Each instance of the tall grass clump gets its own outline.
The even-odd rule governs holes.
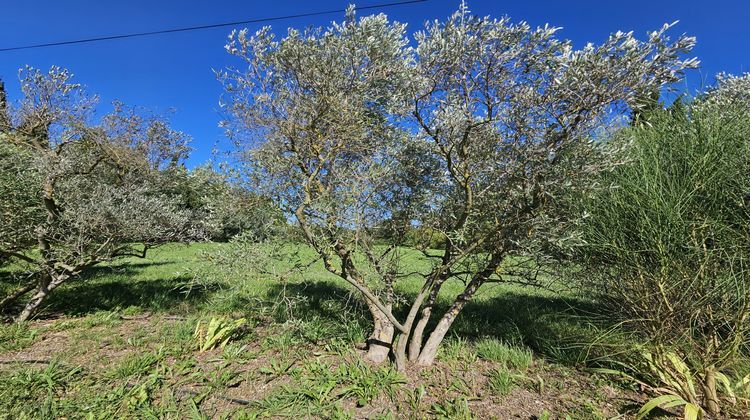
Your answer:
[[[488,338],[478,341],[475,345],[478,357],[482,359],[500,363],[509,368],[523,370],[529,368],[533,363],[533,357],[530,349],[519,346],[514,346],[508,345],[499,340]]]
[[[620,164],[603,174],[598,192],[583,200],[585,209],[582,225],[585,278],[611,316],[647,344],[637,352],[640,356],[631,365],[637,376],[662,396],[658,401],[670,406],[684,405],[686,411],[717,415],[723,407],[735,402],[736,364],[748,351],[750,324],[750,161],[750,119],[743,107],[712,104],[708,101],[697,101],[688,105],[678,103],[667,110],[655,111],[630,128],[622,130],[612,142],[618,149]]]

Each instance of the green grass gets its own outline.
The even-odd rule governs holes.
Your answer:
[[[39,335],[39,329],[31,328],[28,323],[19,323],[17,324],[0,324],[0,352],[22,349],[30,345],[35,342]]]
[[[307,247],[288,245],[279,250],[267,250],[276,257],[264,263],[269,273],[286,273],[283,279],[259,272],[255,260],[237,255],[225,244],[169,245],[152,251],[146,259],[130,259],[100,266],[54,291],[38,318],[61,317],[44,323],[0,324],[0,354],[23,354],[23,350],[50,342],[59,347],[45,349],[60,358],[53,363],[0,365],[0,419],[66,417],[143,418],[303,416],[337,418],[355,417],[390,418],[406,415],[413,417],[471,418],[471,405],[481,393],[478,378],[486,378],[490,393],[508,396],[517,386],[519,373],[536,367],[535,360],[541,358],[576,367],[591,350],[574,344],[599,333],[590,317],[580,318],[592,310],[586,300],[513,285],[485,285],[459,316],[438,355],[446,367],[421,371],[417,388],[389,366],[374,367],[362,362],[354,352],[355,344],[364,342],[369,330],[367,310],[347,285],[324,270],[319,262],[304,269],[294,269],[315,259]],[[214,317],[247,318],[248,326],[222,349],[199,353],[193,333],[198,322]],[[458,281],[444,285],[434,312],[444,311],[464,286]],[[405,264],[413,270],[427,270],[430,264],[419,252],[405,250]],[[396,292],[407,301],[419,290],[419,280],[412,278],[399,282]],[[480,360],[491,365],[474,377],[469,374]],[[0,276],[0,291],[12,288],[11,276]],[[396,307],[402,318],[407,305]],[[543,365],[554,375],[555,365]],[[59,335],[65,341],[45,340]]]
[[[162,360],[163,356],[160,352],[150,353],[136,354],[129,355],[112,370],[112,376],[116,378],[129,378],[133,376],[139,376],[147,374],[155,364]]]
[[[528,348],[517,346],[510,346],[499,340],[492,338],[486,338],[479,341],[475,344],[477,356],[482,359],[499,363],[511,369],[520,370],[524,370],[530,367],[533,362],[533,357],[531,352]]]
[[[514,375],[505,368],[499,368],[490,372],[488,376],[488,383],[491,390],[494,394],[501,395],[507,395],[516,387]]]

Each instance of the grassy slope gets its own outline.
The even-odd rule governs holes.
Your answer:
[[[435,368],[411,372],[405,377],[385,367],[372,367],[360,362],[355,345],[363,341],[367,333],[367,317],[347,288],[316,263],[283,285],[271,276],[252,273],[252,263],[217,282],[203,252],[221,250],[222,244],[199,244],[190,246],[175,245],[155,250],[147,260],[133,260],[98,268],[87,277],[55,291],[39,320],[23,326],[0,325],[0,418],[79,416],[90,412],[96,417],[239,417],[298,415],[337,417],[463,417],[471,413],[481,417],[505,415],[598,418],[628,408],[630,393],[572,369],[579,365],[586,350],[570,344],[596,331],[570,314],[586,310],[586,303],[572,298],[562,300],[536,290],[507,285],[487,285],[460,316]],[[226,349],[197,353],[192,335],[197,321],[219,315],[248,318],[250,324]],[[440,303],[444,307],[462,288],[457,281],[443,288]],[[425,269],[427,262],[414,251],[407,251],[407,269]],[[280,273],[290,268],[292,257],[278,259],[272,267]],[[419,283],[405,280],[398,293],[412,295]],[[310,261],[311,252],[298,248],[301,260]],[[0,288],[11,287],[1,276]]]

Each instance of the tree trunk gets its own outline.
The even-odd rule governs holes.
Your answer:
[[[44,274],[40,281],[36,292],[27,303],[22,311],[14,321],[19,322],[27,321],[36,311],[44,301],[52,290],[53,290],[69,278],[64,274],[57,275],[54,278],[48,274]]]
[[[39,288],[37,291],[27,303],[21,313],[17,317],[15,321],[20,322],[26,321],[33,315],[49,294],[49,290],[46,288]]]
[[[427,341],[422,348],[418,358],[417,359],[417,365],[426,366],[432,365],[437,354],[438,349],[451,325],[464,305],[457,301],[445,315],[440,320],[435,328],[430,335]]]
[[[427,366],[432,365],[437,354],[438,349],[445,336],[455,319],[468,302],[473,296],[481,285],[494,273],[502,258],[494,254],[492,258],[481,272],[475,274],[462,293],[457,296],[452,306],[442,317],[422,348],[416,363],[422,366]]]
[[[408,362],[406,352],[406,344],[408,341],[408,334],[402,333],[400,332],[396,334],[396,338],[393,344],[393,355],[397,370],[400,372],[404,372],[406,368]]]
[[[366,358],[374,363],[381,363],[387,360],[391,349],[391,345],[394,335],[394,326],[382,313],[378,308],[368,304],[373,320],[373,331],[367,341],[368,347]],[[390,310],[392,306],[388,305],[386,309]]]
[[[425,306],[421,311],[421,315],[414,329],[409,346],[409,361],[416,361],[421,351],[423,342],[424,330],[430,319],[432,309],[437,299],[441,287],[446,278],[443,277],[431,288],[429,297]]]
[[[421,351],[424,332],[425,327],[429,321],[431,314],[432,305],[430,303],[422,310],[420,319],[418,320],[411,337],[411,341],[409,346],[408,361],[416,361]]]
[[[716,387],[716,381],[715,370],[713,365],[706,370],[703,387],[704,393],[704,400],[706,408],[712,418],[719,418],[720,409]]]

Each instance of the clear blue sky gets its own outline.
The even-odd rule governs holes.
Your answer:
[[[217,111],[221,89],[211,70],[239,63],[227,55],[223,48],[230,27],[198,31],[31,50],[0,53],[0,76],[5,80],[12,98],[18,95],[17,69],[27,64],[43,69],[55,64],[70,69],[89,91],[100,94],[103,102],[119,99],[131,105],[141,105],[157,111],[177,110],[172,119],[175,127],[193,136],[195,150],[188,166],[193,166],[210,158],[212,147],[227,143],[217,125],[220,117]],[[572,40],[576,46],[600,41],[615,30],[634,31],[639,37],[665,23],[680,19],[680,24],[672,32],[675,36],[683,32],[697,37],[699,43],[694,53],[702,62],[702,69],[689,75],[688,85],[693,89],[720,72],[740,73],[750,71],[750,3],[746,0],[667,0],[596,1],[592,0],[474,0],[468,2],[470,9],[477,14],[499,16],[506,14],[517,20],[525,20],[533,25],[549,24],[564,27],[561,36]],[[224,22],[343,8],[350,2],[337,0],[307,1],[275,0],[263,1],[217,0],[213,1],[153,0],[106,1],[98,0],[9,0],[0,3],[0,48],[21,45]],[[444,19],[458,6],[460,0],[433,0],[426,2],[383,9],[393,19],[408,23],[411,30],[421,28],[425,20]],[[288,26],[324,25],[332,19],[342,20],[342,15],[328,15],[271,22],[275,31],[284,32]],[[369,0],[358,2],[360,6],[389,2],[389,0]],[[262,24],[250,26],[252,32]]]

